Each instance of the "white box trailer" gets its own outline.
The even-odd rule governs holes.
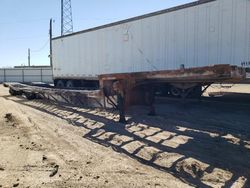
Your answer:
[[[52,52],[53,72],[54,80],[86,80],[97,79],[98,75],[120,73],[127,73],[151,71],[176,70],[181,66],[187,68],[201,67],[224,64],[228,64],[243,67],[250,68],[250,0],[202,0],[137,17],[70,34],[69,35],[57,37],[52,39]]]
[[[36,66],[32,67],[22,67],[8,68],[4,68],[0,69],[0,83],[7,82],[16,82],[25,83],[38,82],[51,83],[53,82],[52,69],[51,67],[41,66],[42,67]]]

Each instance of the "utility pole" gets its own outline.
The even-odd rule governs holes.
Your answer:
[[[30,68],[30,48],[28,48],[28,65]]]
[[[50,26],[49,33],[50,47],[50,56],[49,54],[50,60],[50,65],[52,68],[52,29],[53,31],[52,24],[52,19],[50,19]]]
[[[71,0],[61,0],[61,34],[62,36],[65,35],[69,34],[73,32],[73,26],[72,13]]]

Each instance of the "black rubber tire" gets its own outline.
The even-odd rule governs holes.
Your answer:
[[[15,96],[22,95],[22,91],[17,91],[11,88],[9,88],[9,93],[13,96]]]
[[[64,82],[62,81],[64,80],[58,80],[56,83],[56,87],[59,88],[64,88],[65,86]]]
[[[25,97],[29,100],[37,99],[36,98],[36,94],[35,93],[31,93],[27,92],[28,93],[24,93]]]
[[[180,89],[179,89],[175,87],[171,87],[170,92],[173,97],[180,97],[181,96],[181,92]]]
[[[3,83],[4,88],[5,87],[9,87],[7,83]]]
[[[14,90],[11,88],[9,88],[9,92],[12,96],[16,96],[17,95],[15,90]]]
[[[69,80],[66,82],[66,88],[74,88],[75,86],[73,81]]]

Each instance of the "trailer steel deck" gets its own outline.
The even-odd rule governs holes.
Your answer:
[[[26,98],[30,100],[39,98],[51,100],[57,102],[69,104],[78,105],[88,107],[99,107],[103,108],[106,106],[104,105],[102,95],[100,90],[85,90],[75,89],[57,88],[47,85],[31,85],[16,83],[11,83],[6,85],[9,87],[9,91],[11,95],[24,95]]]
[[[236,83],[245,79],[246,75],[245,69],[234,66],[226,65],[215,65],[215,66],[195,68],[166,71],[156,71],[150,72],[130,73],[99,75],[100,89],[98,90],[89,90],[80,88],[76,89],[57,88],[47,85],[31,85],[16,83],[9,83],[10,94],[15,95],[25,95],[27,99],[43,98],[64,103],[89,107],[97,107],[104,108],[113,107],[118,109],[120,113],[121,122],[125,122],[125,109],[133,104],[142,103],[150,106],[150,114],[153,115],[154,111],[153,102],[154,104],[155,89],[162,83],[171,83],[171,85],[181,91],[181,97],[186,98],[192,91],[195,87],[208,86],[214,83],[224,83],[228,82],[232,83]]]

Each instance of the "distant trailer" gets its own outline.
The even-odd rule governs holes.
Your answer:
[[[7,82],[16,82],[25,83],[38,82],[49,83],[53,83],[52,69],[51,67],[43,66],[35,67],[37,66],[27,67],[23,67],[19,66],[21,67],[9,68],[4,68],[0,69],[0,83]]]

